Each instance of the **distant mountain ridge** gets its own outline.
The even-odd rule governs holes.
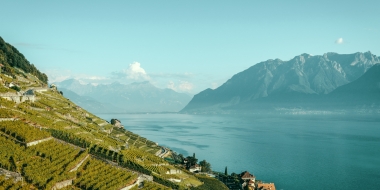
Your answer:
[[[370,68],[376,64],[380,63],[380,58],[370,52],[363,53],[345,54],[329,53],[322,55],[313,56],[309,54],[301,54],[288,61],[283,61],[279,59],[265,61],[254,65],[246,70],[234,75],[234,76],[217,89],[207,89],[194,96],[187,106],[181,112],[192,112],[209,110],[228,109],[237,109],[250,107],[255,108],[254,103],[264,108],[267,101],[268,104],[275,102],[282,104],[289,102],[302,101],[309,105],[313,104],[310,97],[319,97],[317,99],[331,92],[341,86],[354,81],[360,77]]]
[[[99,103],[113,107],[115,112],[177,112],[180,110],[190,101],[191,97],[187,94],[175,92],[174,90],[168,89],[161,89],[156,87],[147,81],[143,82],[137,82],[129,84],[123,84],[115,82],[111,84],[101,84],[96,86],[89,84],[85,85],[74,79],[70,79],[57,83],[58,88],[63,88],[72,91],[81,96],[91,97]],[[99,113],[110,112],[104,110],[92,110],[93,112]]]
[[[69,99],[73,102],[74,102],[78,105],[84,108],[90,112],[99,112],[99,110],[106,113],[118,113],[123,111],[121,108],[111,105],[103,103],[100,102],[91,97],[85,96],[81,96],[70,90],[63,88],[59,88],[59,90],[63,92],[63,95]]]

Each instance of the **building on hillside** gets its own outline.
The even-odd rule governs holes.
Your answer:
[[[51,89],[57,90],[57,86],[55,84],[51,84],[50,86],[50,90]]]
[[[257,185],[257,189],[260,190],[274,190],[276,189],[274,183],[258,183]]]
[[[255,176],[251,174],[247,171],[245,171],[240,174],[240,178],[245,181],[252,180],[254,183],[255,181]]]
[[[111,124],[118,128],[124,128],[124,126],[122,125],[120,120],[116,119],[111,119]]]
[[[167,171],[166,174],[180,174],[183,172],[181,170],[177,169],[171,169]]]
[[[190,173],[191,172],[194,173],[201,172],[201,168],[202,168],[200,165],[196,164],[192,166],[189,168]]]
[[[25,92],[22,94],[25,95],[34,96],[35,94],[33,89],[30,89]]]
[[[247,171],[243,171],[245,172],[242,172],[239,176],[241,180],[241,184],[243,190],[246,186],[253,188],[251,189],[255,189],[255,176],[251,174]]]

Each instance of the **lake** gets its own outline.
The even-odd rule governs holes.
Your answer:
[[[227,165],[229,172],[239,173],[246,170],[255,175],[257,179],[276,183],[276,189],[361,189],[379,189],[380,185],[380,116],[314,115],[200,115],[175,114],[97,114],[102,118],[109,121],[112,117],[120,120],[126,129],[158,143],[186,156],[195,154],[199,161],[204,159],[211,163],[213,170],[223,172]]]

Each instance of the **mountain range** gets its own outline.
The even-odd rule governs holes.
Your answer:
[[[222,85],[215,89],[207,89],[195,95],[186,107],[180,111],[184,113],[211,112],[216,112],[229,110],[240,111],[247,111],[267,109],[286,108],[330,109],[331,108],[337,109],[350,107],[353,108],[378,105],[380,96],[377,96],[380,88],[379,69],[380,58],[370,52],[361,53],[347,54],[328,53],[314,56],[309,54],[301,54],[288,61],[283,61],[279,59],[265,61],[254,65],[246,70],[236,74]]]
[[[148,81],[142,82],[137,82],[129,84],[114,83],[108,84],[101,84],[96,86],[89,84],[82,84],[77,80],[73,79],[69,79],[64,81],[56,83],[59,90],[63,91],[64,95],[75,102],[82,107],[94,113],[116,113],[129,112],[127,113],[136,112],[177,112],[183,108],[191,99],[189,95],[182,93],[178,93],[171,89],[161,89],[156,87]]]

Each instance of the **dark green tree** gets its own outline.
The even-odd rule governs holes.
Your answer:
[[[199,162],[201,163],[199,163],[202,168],[201,169],[202,172],[211,172],[212,171],[211,168],[211,164],[209,163],[205,160],[201,161]]]
[[[225,168],[225,175],[227,176],[228,175],[227,166]]]
[[[188,155],[187,160],[188,160],[187,165],[188,168],[196,164],[197,164],[198,161],[199,160],[193,157],[189,156]]]

